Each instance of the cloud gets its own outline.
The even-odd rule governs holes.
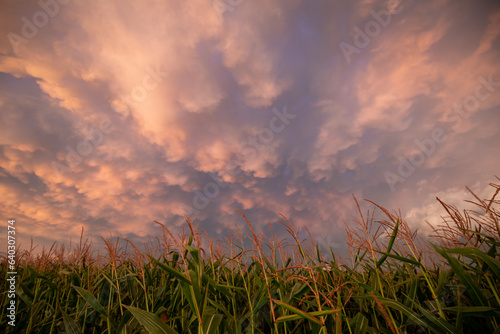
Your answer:
[[[0,41],[0,122],[0,186],[4,200],[0,205],[1,216],[18,218],[22,238],[34,237],[42,243],[78,237],[82,225],[93,238],[109,233],[140,239],[157,232],[153,219],[163,222],[177,231],[187,211],[209,234],[224,236],[229,224],[247,228],[237,210],[242,208],[258,229],[279,218],[278,212],[343,250],[343,219],[349,224],[354,208],[353,194],[360,200],[368,198],[384,206],[405,211],[414,223],[438,212],[428,204],[436,194],[459,194],[465,185],[486,184],[498,171],[498,157],[493,153],[500,142],[498,110],[500,99],[498,63],[500,34],[500,12],[498,6],[485,0],[473,3],[444,1],[390,3],[378,1],[316,3],[301,1],[282,2],[246,1],[223,13],[210,2],[150,1],[143,3],[124,1],[59,3],[58,11],[24,43],[13,45],[8,33],[23,37],[23,30],[43,8],[37,3],[7,1],[0,4],[2,37]],[[401,176],[402,161],[423,157],[411,172]],[[357,48],[348,61],[340,45],[344,42]],[[446,140],[429,143],[436,128],[441,129]],[[360,30],[370,39],[362,48],[355,42]],[[378,17],[385,12],[391,19],[383,25]],[[378,23],[377,33],[365,31]],[[395,183],[387,182],[387,173],[392,173]],[[422,143],[434,146],[426,152]]]
[[[443,217],[448,216],[442,205],[435,199],[438,198],[445,203],[456,207],[461,213],[464,210],[474,211],[478,212],[478,206],[466,201],[477,201],[471,193],[464,188],[462,189],[453,187],[440,191],[428,196],[428,198],[422,201],[422,205],[413,208],[407,212],[404,218],[410,225],[418,229],[425,237],[433,234],[432,227],[436,228],[443,223]],[[482,200],[489,201],[493,195],[492,188],[488,185],[476,183],[469,188]],[[426,182],[421,182],[418,190],[425,189]]]

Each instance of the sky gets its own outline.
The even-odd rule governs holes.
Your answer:
[[[354,195],[366,211],[374,206],[362,200],[369,199],[389,209],[399,210],[408,223],[425,236],[444,213],[435,197],[462,208],[469,196],[466,185],[486,199],[493,194],[489,185],[500,172],[500,7],[498,1],[427,0],[303,1],[217,0],[213,1],[125,0],[86,1],[66,0],[2,0],[0,6],[0,215],[7,226],[7,219],[16,219],[18,244],[28,246],[31,238],[41,246],[78,239],[83,226],[85,235],[99,244],[99,237],[113,235],[139,242],[160,232],[156,220],[179,233],[187,214],[214,240],[226,238],[231,227],[249,232],[238,209],[245,213],[255,229],[269,233],[269,223],[278,221],[280,212],[303,231],[305,226],[320,243],[342,253],[345,249],[345,227],[357,213]]]

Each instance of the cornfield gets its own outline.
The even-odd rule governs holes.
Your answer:
[[[9,333],[303,333],[500,333],[500,214],[498,196],[500,185],[492,183],[493,195],[488,201],[475,196],[475,210],[460,210],[439,200],[447,214],[430,239],[424,239],[411,229],[399,213],[390,211],[372,202],[374,210],[364,212],[354,197],[359,211],[352,224],[346,224],[347,238],[351,256],[347,259],[339,258],[332,248],[326,255],[312,237],[301,241],[292,222],[282,215],[279,226],[286,236],[257,234],[244,214],[240,212],[251,232],[247,238],[237,230],[224,242],[215,243],[186,217],[187,232],[176,236],[160,223],[163,232],[155,246],[138,247],[126,239],[129,251],[123,249],[118,238],[103,239],[107,248],[106,259],[96,257],[91,244],[83,239],[71,250],[59,245],[35,255],[30,250],[18,251],[16,327],[9,326],[6,310],[8,301],[6,278],[0,281],[1,301],[0,333]],[[7,277],[6,257],[1,268],[2,277]],[[375,220],[375,211],[384,218]],[[253,245],[248,248],[248,237]]]

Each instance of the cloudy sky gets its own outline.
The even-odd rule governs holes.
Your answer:
[[[17,219],[17,236],[26,245],[31,236],[38,245],[77,239],[83,225],[89,237],[116,235],[138,241],[159,231],[153,220],[158,220],[178,232],[187,212],[214,240],[227,236],[228,226],[246,226],[237,209],[244,211],[256,228],[263,229],[281,213],[293,220],[298,227],[307,226],[316,237],[342,251],[344,244],[344,225],[356,212],[353,197],[370,199],[390,209],[400,209],[411,225],[426,232],[425,220],[439,221],[440,210],[434,197],[463,206],[467,185],[484,197],[492,194],[488,185],[500,171],[500,7],[497,1],[405,0],[397,1],[297,0],[135,1],[5,0],[0,2],[0,217]]]

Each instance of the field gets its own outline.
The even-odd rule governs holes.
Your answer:
[[[251,232],[248,238],[235,230],[225,242],[214,242],[199,231],[187,217],[185,234],[175,236],[162,224],[163,235],[148,247],[139,249],[126,239],[130,252],[124,250],[118,238],[103,239],[108,247],[105,259],[96,257],[90,243],[83,239],[72,249],[56,246],[35,256],[28,249],[18,253],[16,327],[8,325],[7,279],[0,280],[1,310],[0,333],[316,333],[500,333],[500,201],[495,199],[500,190],[500,185],[491,183],[493,196],[485,201],[475,196],[476,211],[461,211],[455,207],[441,202],[446,216],[440,226],[435,227],[433,238],[424,240],[396,213],[371,203],[375,211],[364,212],[360,208],[354,221],[346,224],[347,238],[352,255],[345,260],[337,256],[332,248],[326,255],[312,239],[300,240],[292,223],[283,215],[279,226],[287,237],[267,236],[254,230],[247,218],[241,213]],[[7,260],[5,256],[1,269],[1,277],[7,277]],[[385,219],[374,219],[376,211]],[[245,242],[251,238],[252,248]]]

